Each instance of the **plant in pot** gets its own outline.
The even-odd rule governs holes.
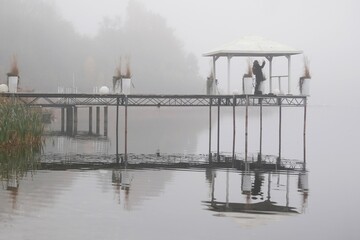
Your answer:
[[[252,94],[253,88],[253,75],[251,63],[251,59],[249,58],[247,62],[247,70],[245,74],[243,76],[242,81],[243,79],[242,84],[243,94]]]
[[[18,89],[19,79],[19,70],[16,57],[14,55],[13,58],[10,71],[11,72],[7,73],[7,83],[9,92],[16,93]]]
[[[122,92],[121,75],[121,65],[117,66],[119,67],[116,67],[114,76],[113,77],[113,92],[116,93],[120,93]]]
[[[310,82],[311,76],[309,66],[309,62],[308,58],[304,57],[304,70],[303,77],[302,75],[299,79],[299,86],[300,94],[302,95],[306,95],[306,96],[310,95]]]
[[[128,59],[127,61],[125,74],[123,75],[121,75],[122,90],[122,94],[123,93],[126,95],[130,94],[131,87],[132,85],[131,78],[132,76],[130,66],[130,60]]]

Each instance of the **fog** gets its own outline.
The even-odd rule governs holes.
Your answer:
[[[210,59],[202,56],[203,53],[221,45],[247,35],[258,35],[302,50],[309,59],[312,76],[311,95],[311,104],[329,105],[348,104],[354,102],[360,85],[355,72],[359,50],[359,31],[357,25],[360,20],[357,11],[359,4],[356,0],[316,2],[308,0],[297,1],[271,0],[238,1],[234,0],[212,1],[118,0],[101,1],[97,0],[48,0],[40,1],[0,0],[0,27],[2,34],[0,42],[0,81],[4,82],[13,54],[17,56],[22,78],[22,84],[31,89],[56,91],[57,85],[78,86],[83,91],[91,91],[93,85],[111,84],[111,78],[122,57],[130,57],[136,93],[205,93],[205,80],[210,71]],[[218,61],[219,89],[225,89],[226,62]],[[303,56],[294,56],[293,61],[293,70],[294,81],[299,77],[303,62]],[[246,67],[241,60],[234,60],[231,68],[242,72]],[[232,75],[232,84],[236,85],[240,80],[240,75]],[[284,69],[280,67],[278,73],[283,74]]]

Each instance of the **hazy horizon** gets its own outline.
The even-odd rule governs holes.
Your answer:
[[[184,0],[180,1],[148,0],[109,0],[105,1],[95,0],[90,1],[80,0],[41,0],[56,8],[59,17],[69,22],[76,32],[88,40],[104,36],[99,31],[105,24],[115,29],[126,26],[128,14],[127,10],[129,2],[136,2],[144,8],[148,14],[156,18],[162,19],[169,34],[172,34],[182,54],[195,57],[187,63],[194,66],[194,73],[198,72],[203,84],[211,69],[210,64],[210,59],[202,56],[202,54],[216,47],[244,36],[253,35],[261,36],[293,47],[304,51],[304,55],[310,60],[310,67],[312,76],[310,104],[323,105],[352,105],[360,85],[353,73],[357,66],[357,54],[360,50],[357,44],[360,35],[357,26],[360,18],[356,11],[359,7],[359,3],[354,0],[318,2],[308,0],[300,1],[275,0],[269,1],[258,0],[250,1],[240,1],[232,0],[205,2]],[[240,72],[245,70],[245,59],[238,60],[234,59],[232,63],[232,83],[240,83]],[[219,88],[226,89],[226,60],[219,60],[217,65]],[[297,88],[296,83],[303,65],[303,56],[294,56],[292,72],[294,82],[293,87]],[[108,58],[108,63],[115,65],[115,59],[103,51],[103,56]],[[106,70],[99,78],[109,81],[110,71]],[[279,70],[275,74],[284,74],[286,68],[280,64]],[[2,4],[6,9],[7,0],[2,0]],[[9,62],[9,56],[6,56],[5,62]],[[139,18],[138,23],[146,21]],[[180,67],[178,72],[185,72]],[[163,76],[168,79],[174,76]],[[68,40],[61,35],[62,40]],[[165,39],[160,44],[167,43]],[[85,48],[84,55],[88,54]],[[153,56],[158,55],[154,51]]]

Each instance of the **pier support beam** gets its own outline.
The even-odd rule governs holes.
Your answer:
[[[235,158],[235,145],[236,129],[236,98],[234,94],[233,99],[233,138],[232,155],[232,165],[234,168]]]
[[[127,143],[128,127],[128,99],[126,95],[125,100],[125,157],[124,155],[125,164],[127,164],[128,160],[128,154],[127,149],[128,143]]]
[[[116,133],[116,162],[118,165],[120,161],[119,154],[119,108],[120,100],[118,96],[116,99],[116,131],[115,129]]]
[[[65,109],[63,106],[61,109],[61,132],[63,133],[65,130]]]
[[[218,109],[217,113],[218,113],[217,119],[218,123],[217,130],[217,161],[220,162],[220,108],[221,98],[218,98]]]
[[[108,135],[108,108],[106,105],[104,108],[104,136],[107,137]]]
[[[118,150],[119,144],[119,135],[118,137],[119,129],[119,97],[117,97],[116,114],[116,163],[119,164],[119,148]]]
[[[280,166],[281,160],[282,141],[282,107],[281,100],[279,97],[278,101],[279,107],[279,151],[277,161],[277,166]]]
[[[305,98],[304,101],[304,118],[303,135],[303,169],[305,172],[306,168],[306,128],[307,112],[307,98]]]
[[[89,133],[91,136],[92,132],[92,107],[89,107]]]
[[[73,133],[73,107],[66,107],[66,132],[68,135],[72,135]]]
[[[99,135],[100,135],[100,108],[98,105],[96,108],[96,134]]]
[[[212,98],[210,98],[209,101],[209,163],[212,163],[212,158],[211,147],[212,141],[211,143],[212,137],[212,109]]]
[[[258,158],[257,160],[259,164],[261,164],[262,158],[262,141],[263,125],[263,110],[262,99],[259,99],[260,105],[260,134],[258,135],[260,135],[259,139],[260,137],[259,148],[259,153]]]
[[[73,127],[74,135],[78,134],[77,133],[78,119],[78,110],[76,106],[75,105],[73,109],[74,115],[74,129]]]
[[[247,94],[246,99],[246,105],[245,122],[245,170],[249,170],[247,169],[248,165],[248,115],[249,101],[249,97]]]

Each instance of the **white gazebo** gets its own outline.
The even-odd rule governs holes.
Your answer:
[[[287,94],[291,94],[291,56],[294,55],[301,54],[302,51],[293,48],[282,44],[259,37],[251,36],[247,36],[214,49],[207,53],[203,54],[204,57],[213,57],[213,75],[216,80],[216,61],[221,57],[226,57],[228,61],[227,86],[227,93],[230,94],[230,62],[232,57],[265,57],[269,62],[269,89],[270,93],[273,93],[273,84],[272,79],[276,76],[272,76],[272,61],[274,57],[286,57],[288,61],[288,75],[281,76],[277,76],[280,80],[280,77],[288,77],[288,89]]]

